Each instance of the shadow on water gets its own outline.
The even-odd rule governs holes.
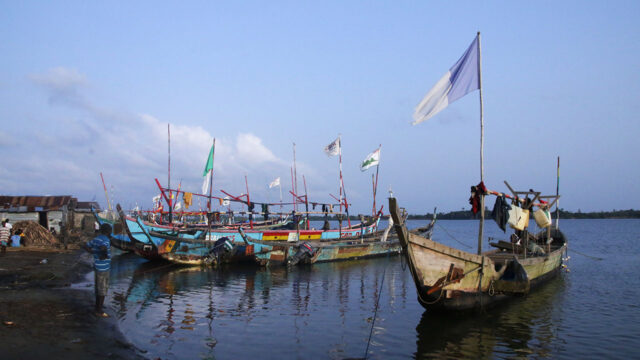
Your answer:
[[[414,355],[416,359],[504,358],[523,357],[550,357],[554,354],[553,343],[556,330],[562,323],[562,310],[559,304],[566,290],[564,273],[536,289],[526,297],[517,298],[480,313],[456,314],[443,314],[424,312],[416,329],[417,335],[417,349]]]

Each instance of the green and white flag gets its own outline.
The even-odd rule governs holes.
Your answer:
[[[208,157],[207,162],[204,169],[203,175],[204,179],[202,187],[202,194],[206,194],[208,190],[211,179],[213,168],[214,151],[215,147],[215,143],[213,144],[211,148]]]
[[[368,155],[363,161],[360,167],[363,172],[370,168],[370,167],[378,165],[380,160],[380,148],[378,148],[378,149]]]

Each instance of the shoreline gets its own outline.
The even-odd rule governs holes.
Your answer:
[[[64,250],[37,248],[8,248],[6,254],[0,255],[0,336],[3,340],[3,359],[46,358],[84,359],[89,358],[130,359],[145,359],[143,350],[137,348],[126,339],[120,330],[117,318],[110,307],[105,306],[110,318],[100,318],[94,314],[94,300],[93,287],[81,288],[71,288],[72,284],[83,282],[92,270],[92,261],[90,255],[79,249]]]

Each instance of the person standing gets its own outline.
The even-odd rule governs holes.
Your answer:
[[[6,226],[7,220],[4,220],[1,227],[0,228],[0,244],[1,252],[4,254],[6,252],[6,248],[10,235],[10,229]]]
[[[95,307],[96,315],[102,317],[109,317],[109,315],[103,311],[104,300],[108,290],[111,260],[110,241],[109,237],[112,231],[111,225],[105,223],[100,225],[99,234],[89,242],[83,244],[83,249],[92,254],[94,259],[95,294],[96,298]]]

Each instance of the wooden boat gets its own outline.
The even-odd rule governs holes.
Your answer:
[[[314,261],[323,261],[330,252],[328,246],[330,241],[341,244],[345,249],[335,254],[339,258],[345,253],[350,252],[352,258],[373,255],[387,248],[387,244],[371,244],[379,222],[379,216],[366,224],[356,224],[346,228],[322,230],[292,230],[248,229],[244,230],[228,229],[193,229],[189,231],[168,231],[162,228],[151,226],[140,221],[122,214],[125,223],[132,239],[140,244],[133,250],[143,257],[152,258],[159,258],[183,265],[216,265],[220,263],[244,261],[248,260],[261,262],[256,258],[267,252],[266,248],[283,243],[288,247],[294,247],[302,241],[310,241],[325,242],[327,250],[316,254]],[[366,241],[370,252],[359,255],[357,251],[366,246],[346,243],[354,241]],[[260,254],[256,254],[256,245],[259,249]],[[395,251],[400,250],[397,243]]]
[[[315,239],[306,231],[300,231],[296,236],[296,241],[266,241],[253,238],[251,234],[240,231],[243,238],[252,251],[256,263],[262,266],[274,266],[308,264],[324,262],[360,259],[365,258],[399,254],[400,250],[400,245],[397,238],[388,237],[391,227],[383,231],[376,231],[373,223],[367,226],[355,227],[342,230],[342,236],[334,239]],[[378,218],[375,222],[376,228],[379,220]]]
[[[445,245],[428,238],[408,232],[395,198],[389,198],[391,215],[395,222],[394,226],[416,286],[420,304],[429,310],[448,311],[475,309],[485,307],[514,296],[527,294],[530,289],[548,280],[558,273],[562,264],[562,255],[567,245],[565,236],[557,229],[549,227],[547,231],[542,231],[534,236],[525,231],[520,233],[530,245],[525,252],[526,246],[502,242],[492,243],[497,249],[477,254],[462,251]],[[537,248],[533,244],[547,251],[532,253],[529,249]]]
[[[118,219],[114,219],[108,216],[102,216],[95,211],[95,209],[91,208],[93,214],[96,222],[100,225],[105,223],[111,225],[112,229],[112,233],[110,236],[110,242],[112,246],[123,251],[133,251],[133,244],[131,240],[127,234],[122,222]]]
[[[567,246],[566,239],[557,225],[552,229],[550,215],[541,215],[546,220],[540,226],[547,229],[534,235],[528,232],[529,219],[528,215],[535,205],[539,207],[538,214],[546,212],[559,199],[558,188],[555,196],[540,196],[540,192],[528,191],[515,191],[505,182],[512,196],[485,189],[484,180],[483,155],[484,136],[481,65],[480,32],[464,54],[435,86],[427,93],[414,112],[414,125],[426,120],[438,113],[450,103],[472,91],[479,89],[480,107],[480,183],[472,188],[473,213],[480,212],[480,220],[477,254],[471,253],[450,247],[433,240],[429,237],[410,233],[402,219],[402,214],[394,197],[389,198],[390,211],[401,246],[416,285],[419,301],[426,309],[440,311],[456,311],[482,308],[517,295],[525,295],[534,287],[548,280],[560,271],[562,264],[562,255]],[[504,241],[490,244],[497,249],[482,252],[485,203],[486,195],[498,195],[500,201],[496,205],[499,224],[505,230],[505,218],[512,216],[505,209],[514,210],[513,224],[516,229],[512,242]],[[505,198],[512,198],[514,207],[506,204]],[[551,205],[542,199],[553,199]]]

